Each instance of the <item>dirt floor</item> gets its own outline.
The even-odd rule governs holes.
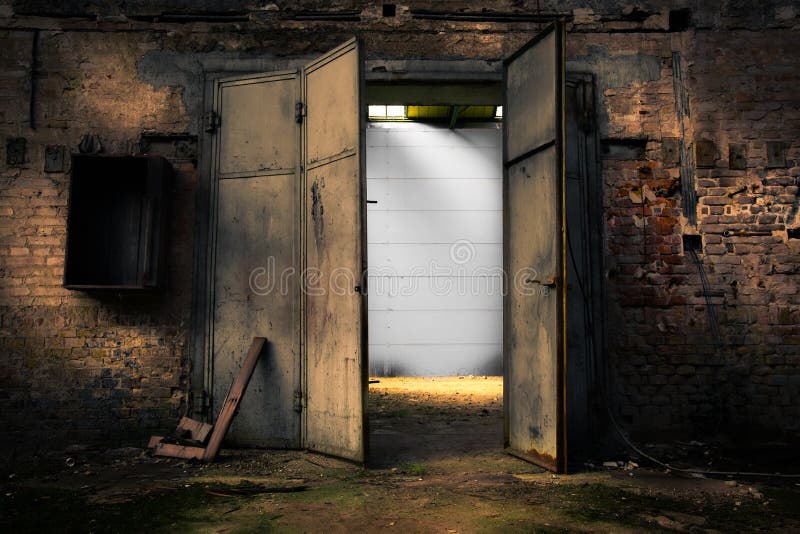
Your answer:
[[[639,467],[624,457],[616,467],[600,467],[565,476],[548,473],[502,452],[502,382],[496,377],[420,379],[384,378],[370,386],[370,462],[366,468],[303,451],[225,450],[215,463],[208,465],[151,457],[143,449],[131,448],[101,451],[74,447],[62,454],[38,457],[35,461],[6,463],[0,490],[0,532],[442,532],[800,532],[800,480],[709,478],[682,476]]]

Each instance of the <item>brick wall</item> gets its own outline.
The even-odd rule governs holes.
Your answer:
[[[727,4],[704,10],[694,4],[689,30],[683,31],[674,3],[646,1],[635,7],[602,1],[595,10],[534,2],[497,2],[496,11],[529,16],[524,20],[439,20],[420,17],[418,9],[481,13],[483,2],[399,3],[396,18],[383,19],[378,2],[271,4],[240,2],[230,21],[161,19],[150,3],[129,2],[124,13],[117,7],[85,8],[82,2],[61,2],[55,14],[46,2],[0,0],[0,129],[3,138],[24,137],[28,143],[24,163],[7,166],[4,147],[0,161],[0,420],[18,436],[59,436],[59,440],[128,440],[171,426],[187,405],[194,213],[197,173],[194,159],[173,159],[176,171],[167,292],[154,295],[94,295],[61,289],[69,173],[43,173],[44,145],[63,145],[73,152],[84,134],[98,134],[107,153],[133,153],[142,132],[202,134],[198,125],[202,99],[203,60],[309,57],[332,47],[354,33],[363,38],[369,58],[502,59],[542,27],[531,15],[559,12],[568,17],[568,68],[595,73],[604,198],[608,292],[609,358],[614,406],[628,427],[644,432],[655,430],[706,431],[712,423],[731,428],[797,429],[800,422],[800,297],[797,290],[799,239],[790,239],[787,229],[797,228],[800,145],[800,58],[795,44],[800,12],[789,2],[775,1],[750,10]],[[711,167],[686,166],[697,193],[697,225],[690,224],[683,210],[680,161],[674,154],[681,140],[691,155],[698,139],[710,141]],[[704,290],[698,268],[683,247],[683,234],[700,235],[700,257],[710,291]],[[767,150],[773,140],[785,143],[785,166],[769,167]],[[745,151],[744,170],[730,169],[729,148],[732,144]],[[325,20],[313,11],[355,12],[348,20]],[[685,93],[688,115],[680,121],[675,102]],[[674,58],[680,58],[684,83],[674,84]],[[185,3],[164,1],[164,10],[188,12]],[[709,298],[720,334],[717,340],[710,325]],[[144,61],[155,54],[174,62]],[[37,38],[37,61],[32,61],[33,38]],[[34,123],[30,122],[32,86]]]
[[[690,225],[681,209],[679,162],[668,153],[682,133],[676,117],[671,53],[668,47],[662,54],[662,78],[654,83],[605,91],[602,99],[611,111],[611,129],[647,139],[643,159],[604,161],[610,323],[625,326],[609,337],[611,364],[616,380],[615,392],[622,418],[642,431],[670,427],[698,433],[710,428],[796,430],[800,424],[800,360],[797,274],[800,267],[800,240],[788,238],[787,229],[797,227],[800,138],[800,109],[795,88],[800,77],[800,55],[792,51],[790,30],[773,30],[760,33],[750,31],[692,32],[671,47],[682,53],[690,112],[682,135],[695,148],[697,139],[710,141],[711,161],[703,161],[694,150],[698,224]],[[699,234],[702,244],[698,255],[709,282],[704,290],[699,269],[681,242],[683,234]],[[770,141],[784,144],[786,163],[770,169],[766,147]],[[732,145],[747,154],[741,170],[731,169],[729,156]]]
[[[44,173],[44,145],[64,145],[74,153],[83,134],[98,134],[107,153],[131,153],[143,130],[171,132],[185,127],[179,88],[156,89],[136,80],[136,60],[150,45],[151,38],[132,34],[43,32],[39,33],[34,127],[30,125],[29,103],[32,32],[2,33],[3,52],[0,83],[5,93],[0,115],[4,136],[27,138],[24,163],[2,166],[0,197],[0,415],[9,439],[38,438],[42,447],[66,441],[125,441],[156,428],[169,428],[185,407],[188,327],[190,316],[193,222],[196,176],[195,165],[189,160],[172,160],[176,171],[170,237],[168,292],[159,295],[97,294],[69,291],[61,287],[64,262],[69,173]]]

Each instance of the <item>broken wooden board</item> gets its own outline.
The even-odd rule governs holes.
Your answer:
[[[206,424],[186,417],[181,419],[176,430],[176,436],[190,435],[191,440],[203,444],[208,437],[208,445],[205,447],[165,442],[162,436],[152,436],[147,447],[153,449],[153,455],[199,460],[208,462],[214,459],[229,428],[236,414],[239,403],[245,392],[267,339],[255,336],[242,366],[223,403],[215,425]]]
[[[187,459],[203,460],[205,455],[206,449],[202,447],[188,446],[170,443],[158,442],[153,450],[153,454],[157,456],[164,456]]]
[[[243,364],[234,382],[223,403],[208,444],[202,459],[204,461],[211,461],[216,455],[236,413],[240,401],[245,392],[264,346],[266,339],[261,337],[254,337],[253,341]]]
[[[182,417],[176,429],[176,435],[180,437],[185,437],[188,433],[189,439],[202,443],[205,443],[213,429],[213,425],[205,423],[186,417]]]

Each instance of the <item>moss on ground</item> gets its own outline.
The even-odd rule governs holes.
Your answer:
[[[224,496],[226,488],[235,490],[235,486],[220,486],[190,485],[133,496],[123,502],[103,503],[90,503],[86,491],[43,487],[20,489],[16,491],[6,491],[0,504],[0,531],[17,533],[68,532],[117,533],[160,532],[193,532],[216,525],[222,526],[232,522],[229,516],[257,497],[236,495],[230,497]],[[265,512],[236,517],[228,532],[244,533],[249,532],[277,532],[274,522],[276,515]]]
[[[6,489],[0,501],[0,532],[90,532],[101,533],[226,531],[235,533],[304,531],[325,524],[359,524],[366,529],[387,525],[449,526],[455,531],[556,533],[592,530],[630,532],[674,531],[677,527],[725,532],[764,531],[785,531],[800,524],[797,490],[777,486],[763,490],[763,498],[714,496],[686,498],[661,494],[639,494],[625,488],[597,483],[552,485],[516,484],[503,488],[471,488],[430,485],[410,487],[407,478],[385,472],[368,472],[346,477],[321,477],[304,491],[284,493],[261,492],[251,484],[229,485],[196,483],[169,487],[155,487],[146,493],[126,495],[123,502],[92,502],[95,497],[87,489],[71,490],[46,486]],[[319,523],[308,525],[308,515],[314,515]]]

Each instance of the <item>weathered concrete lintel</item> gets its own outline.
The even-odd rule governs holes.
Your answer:
[[[226,53],[180,53],[154,50],[146,53],[137,64],[140,78],[155,87],[170,86],[184,86],[183,97],[187,112],[191,118],[190,132],[199,131],[202,104],[203,80],[240,73],[273,71],[300,68],[312,58],[236,57]],[[440,83],[444,82],[467,83],[500,82],[502,78],[502,65],[500,61],[470,59],[464,60],[438,60],[416,59],[405,60],[374,59],[365,61],[365,78],[368,83],[416,82],[420,81]],[[660,77],[661,61],[659,57],[640,54],[613,56],[603,47],[593,47],[590,55],[578,57],[567,63],[567,71],[588,72],[596,75],[600,95],[606,88],[627,86],[634,82],[652,81]],[[606,135],[607,112],[599,105],[601,134]],[[494,98],[488,94],[481,99]],[[497,89],[486,89],[493,94]]]
[[[502,77],[502,62],[482,60],[431,60],[425,59],[397,60],[373,59],[365,61],[365,77],[367,81],[403,81],[407,80],[444,81],[500,81]],[[247,58],[231,58],[223,55],[203,54],[191,54],[206,73],[211,76],[222,75],[239,72],[251,72],[281,70],[299,68],[311,61],[313,57],[303,57],[290,59],[269,57]]]
[[[243,73],[298,69],[310,61],[310,57],[291,58],[257,57],[236,57],[223,53],[192,53],[188,54],[155,50],[146,53],[136,65],[140,79],[156,87],[179,86],[184,88],[183,97],[186,110],[191,118],[190,132],[198,132],[202,113],[203,80]],[[438,82],[499,82],[502,78],[502,64],[498,61],[470,60],[367,60],[365,66],[365,77],[368,82],[390,82],[415,81]]]
[[[423,59],[409,60],[366,60],[365,73],[367,81],[391,81],[414,80],[437,81],[500,81],[502,77],[502,61],[472,60],[427,60]]]

